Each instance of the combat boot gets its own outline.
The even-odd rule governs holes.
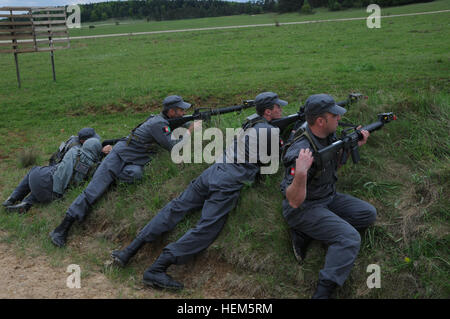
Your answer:
[[[331,281],[327,280],[320,280],[317,286],[316,291],[312,297],[312,299],[332,299],[334,298],[333,294],[337,286],[337,284]]]
[[[122,267],[124,267],[143,245],[145,243],[142,239],[136,238],[131,244],[124,249],[122,250],[116,250],[111,253],[111,256],[115,263]]]
[[[54,244],[59,247],[61,247],[65,246],[68,233],[70,228],[75,220],[76,219],[70,216],[71,215],[66,214],[65,218],[63,220],[60,225],[53,230],[50,234],[51,239],[53,244]]]
[[[5,210],[9,212],[26,213],[32,206],[33,205],[27,202],[22,202],[16,205],[13,205],[5,207]]]
[[[291,235],[292,245],[295,257],[299,264],[302,264],[304,260],[305,260],[307,247],[308,247],[312,240],[312,238],[305,234],[305,233],[291,229]]]
[[[19,201],[19,200],[11,196],[9,196],[2,204],[2,206],[7,207],[7,206],[11,206],[15,204],[17,204],[15,203]]]
[[[163,252],[153,264],[144,272],[143,279],[144,284],[159,288],[179,290],[183,289],[184,285],[174,280],[171,276],[166,273],[168,267],[174,263],[175,259],[171,254],[165,253]]]

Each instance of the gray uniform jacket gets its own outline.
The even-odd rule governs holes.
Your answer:
[[[306,198],[304,203],[305,205],[310,201],[314,201],[324,199],[335,194],[336,190],[338,159],[338,153],[332,161],[328,162],[319,170],[314,161],[308,172]],[[293,180],[295,168],[295,162],[301,149],[309,148],[313,153],[314,149],[309,141],[305,136],[292,144],[285,153],[282,159],[285,167],[285,176],[281,184],[281,190],[284,196],[286,196],[286,190]],[[306,129],[309,135],[312,139],[319,150],[329,145],[337,139],[334,133],[329,135],[326,139],[321,139],[322,143],[312,133],[308,125],[306,125]]]
[[[151,160],[150,155],[154,153],[156,149],[155,147],[155,143],[167,150],[170,151],[175,144],[179,142],[179,140],[171,140],[171,132],[169,126],[168,117],[162,114],[151,117],[139,126],[129,135],[124,139],[118,142],[113,149],[124,162],[132,164],[144,166],[146,164]]]
[[[261,164],[260,157],[261,151],[270,155],[272,151],[271,149],[271,137],[274,130],[279,130],[279,129],[271,125],[265,120],[254,125],[256,136],[256,148],[252,149],[250,145],[251,139],[247,138],[245,142],[242,155],[245,156],[245,163],[239,163],[238,158],[239,150],[237,137],[234,140],[233,145],[227,148],[223,156],[223,163],[215,163],[223,173],[220,174],[220,183],[227,186],[227,188],[233,188],[242,187],[242,183],[254,181],[256,176],[260,171],[261,166],[266,164]],[[260,133],[261,129],[267,130],[267,141],[263,146],[260,140],[261,135]],[[277,147],[279,147],[279,141],[277,141]]]

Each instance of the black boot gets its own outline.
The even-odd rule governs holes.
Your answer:
[[[59,247],[63,247],[65,245],[67,236],[70,228],[73,223],[76,219],[72,217],[71,216],[66,214],[65,218],[63,220],[60,225],[53,230],[50,234],[51,239],[53,244],[54,244]]]
[[[293,229],[291,229],[291,237],[294,254],[297,260],[300,264],[305,260],[307,247],[308,247],[312,240],[313,239],[304,233]]]
[[[32,207],[32,204],[26,202],[22,202],[16,205],[13,205],[5,207],[5,210],[9,212],[25,213],[26,212]]]
[[[11,206],[15,204],[19,201],[19,200],[11,196],[9,196],[2,204],[4,207]]]
[[[312,297],[312,299],[331,299],[333,298],[333,294],[336,288],[337,284],[331,281],[327,280],[320,280],[317,287],[316,291]]]
[[[163,252],[153,264],[144,272],[143,279],[143,284],[161,288],[178,290],[183,289],[184,285],[176,281],[170,276],[166,272],[167,268],[174,263],[175,259],[171,254]]]
[[[142,246],[145,242],[142,239],[136,238],[131,244],[124,249],[122,250],[116,250],[111,253],[111,256],[115,263],[116,263],[122,267],[124,267],[129,261],[137,252]]]

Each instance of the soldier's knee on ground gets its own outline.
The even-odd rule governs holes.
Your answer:
[[[353,228],[351,232],[350,230],[345,236],[345,239],[346,245],[358,251],[359,251],[360,246],[361,242],[361,237],[359,233],[356,229]]]
[[[137,165],[126,165],[117,177],[119,181],[129,183],[133,183],[142,179],[143,175],[143,169],[141,166]]]

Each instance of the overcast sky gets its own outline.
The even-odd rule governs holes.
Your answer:
[[[62,6],[72,4],[81,4],[101,2],[112,1],[114,0],[0,0],[0,7],[7,6],[26,6],[24,7],[33,6]],[[238,2],[247,2],[247,0],[232,0]]]

